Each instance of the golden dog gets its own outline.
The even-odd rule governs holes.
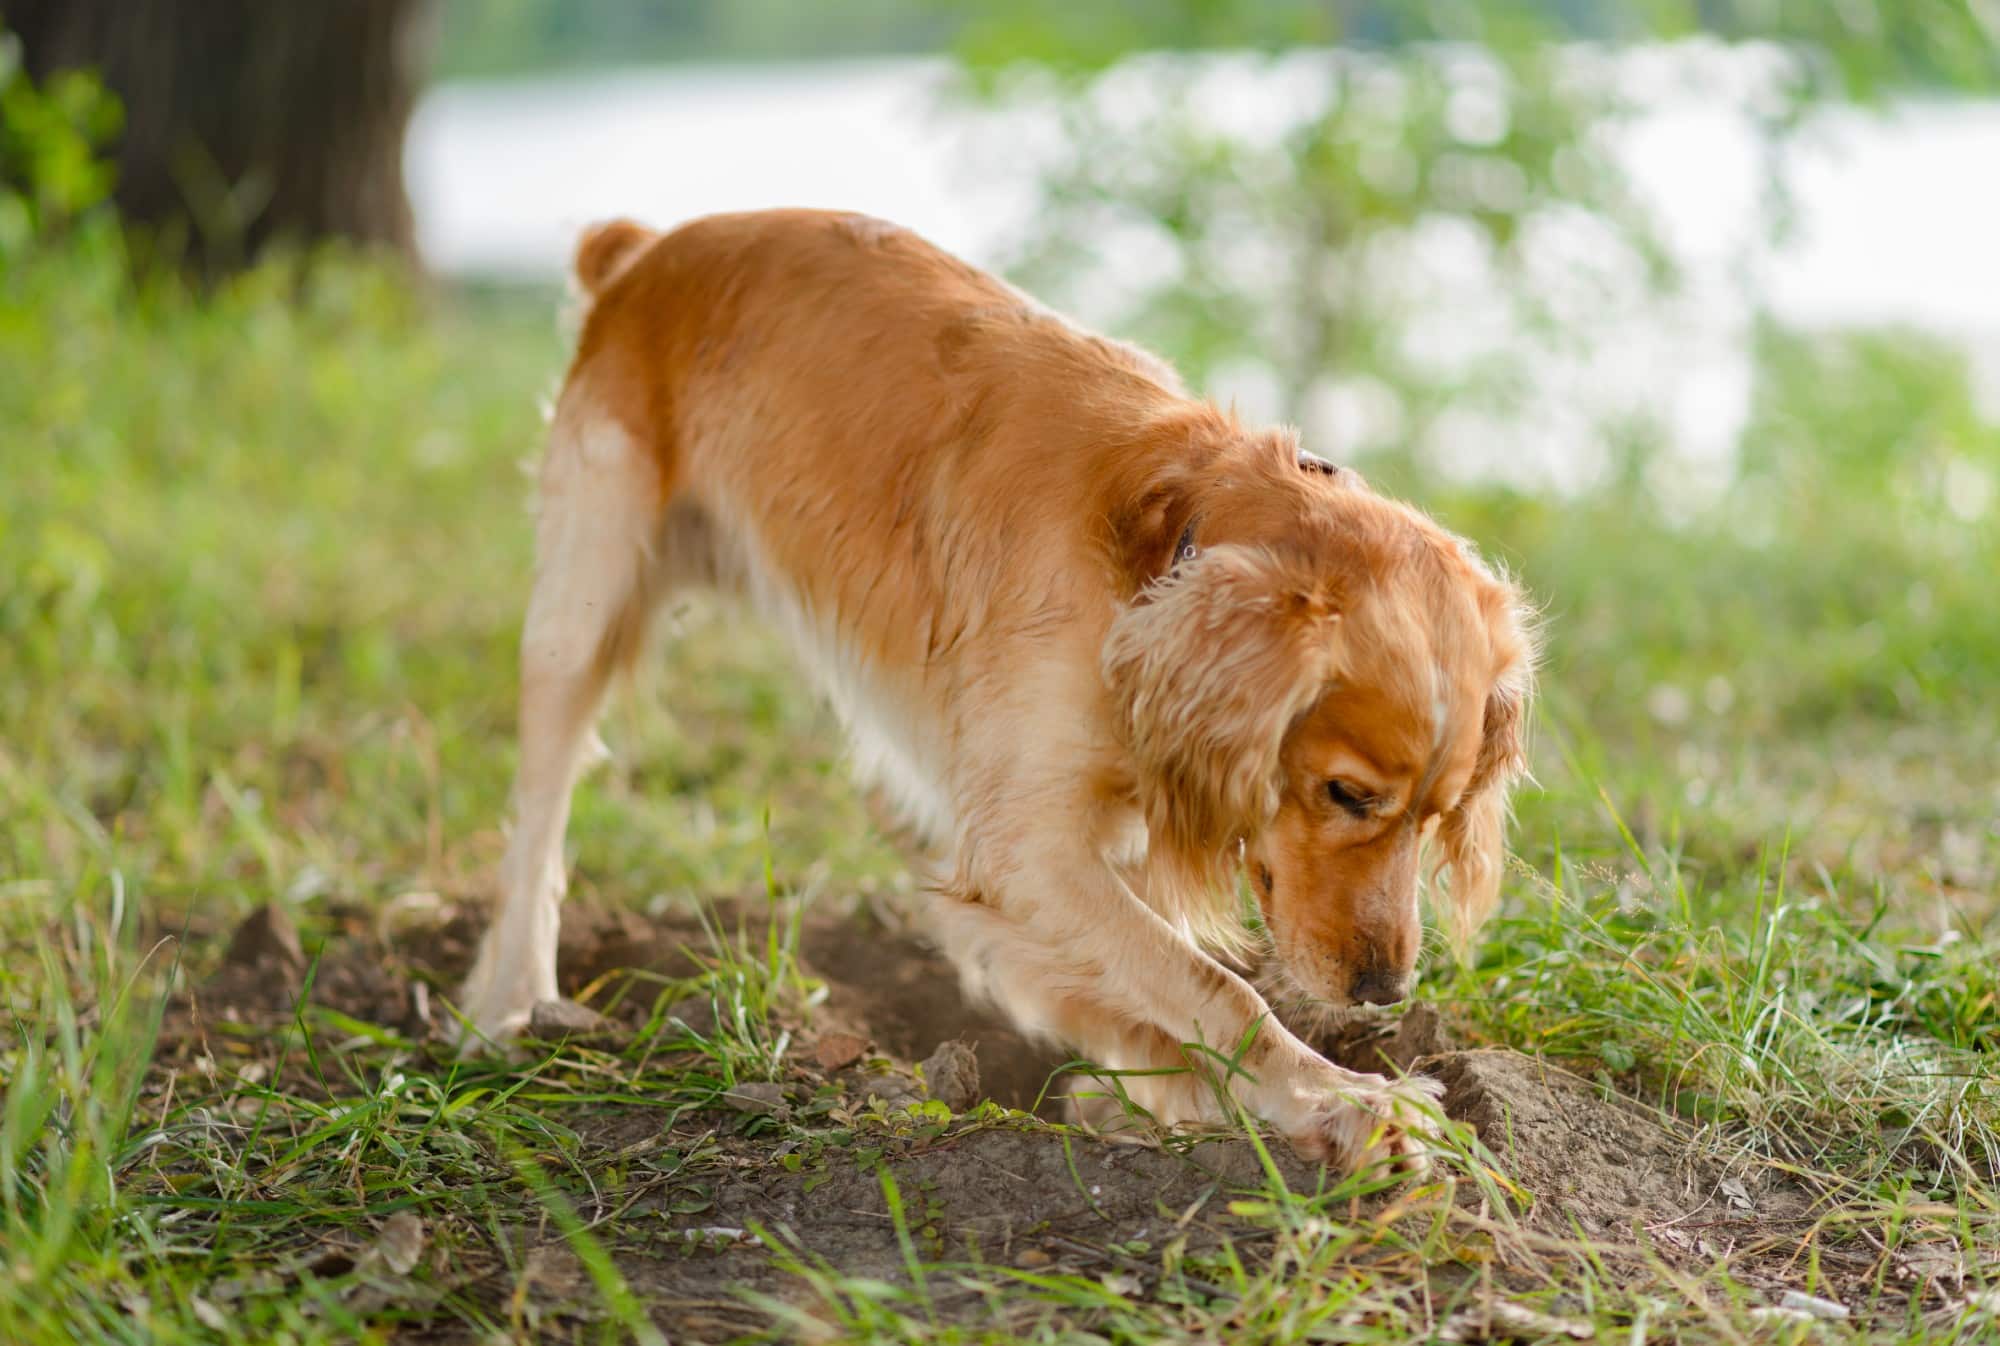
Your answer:
[[[1220,960],[1244,941],[1235,876],[1246,873],[1289,987],[1333,1004],[1401,1000],[1418,957],[1420,850],[1433,845],[1457,935],[1473,931],[1497,894],[1508,787],[1519,771],[1533,657],[1520,592],[1423,515],[1373,493],[1356,475],[1301,453],[1290,430],[1253,430],[1188,393],[1159,359],[1076,328],[1014,289],[891,225],[850,214],[780,211],[704,218],[662,235],[622,220],[587,232],[574,267],[588,305],[541,472],[537,571],[521,644],[520,762],[501,904],[462,996],[468,1023],[489,1040],[520,1032],[536,1002],[553,998],[566,814],[609,677],[633,657],[663,595],[692,584],[741,595],[784,630],[851,732],[855,762],[933,850],[936,930],[972,989],[997,1001],[1020,1024],[1113,1069],[1172,1071],[1204,1045],[1225,1058],[1228,1093],[1310,1155],[1349,1168],[1379,1159],[1421,1163],[1430,1089],[1336,1068],[1283,1027],[1251,984]],[[1225,1109],[1211,1071],[1131,1077],[1130,1094],[1165,1123],[1217,1118]]]

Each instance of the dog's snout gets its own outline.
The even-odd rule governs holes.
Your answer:
[[[1409,993],[1411,978],[1409,974],[1386,969],[1375,969],[1360,973],[1354,979],[1350,989],[1350,996],[1355,1002],[1376,1005],[1390,1005],[1404,1000]]]

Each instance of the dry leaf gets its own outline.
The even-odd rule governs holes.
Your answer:
[[[815,1047],[813,1054],[815,1061],[822,1070],[833,1071],[845,1068],[860,1060],[866,1051],[869,1040],[854,1034],[841,1032],[831,1032],[821,1037]]]
[[[1506,1301],[1496,1301],[1480,1307],[1462,1310],[1444,1323],[1438,1331],[1438,1340],[1456,1343],[1476,1343],[1539,1339],[1552,1336],[1566,1337],[1575,1340],[1592,1340],[1595,1335],[1595,1328],[1586,1321],[1561,1318]]]
[[[390,1216],[381,1229],[372,1251],[396,1275],[408,1275],[414,1270],[425,1248],[426,1236],[423,1222],[411,1212],[401,1211]]]

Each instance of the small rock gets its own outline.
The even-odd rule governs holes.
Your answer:
[[[1849,1318],[1849,1310],[1840,1303],[1789,1289],[1781,1297],[1779,1306],[1785,1310],[1806,1315],[1822,1321],[1839,1321]]]
[[[538,1001],[531,1011],[527,1033],[532,1038],[552,1042],[568,1040],[583,1042],[607,1040],[614,1036],[617,1025],[596,1011],[566,999]]]
[[[813,1059],[822,1070],[833,1071],[845,1068],[860,1060],[866,1051],[868,1043],[866,1039],[850,1033],[832,1032],[821,1037],[814,1048]]]
[[[401,1211],[390,1216],[381,1229],[372,1250],[391,1271],[398,1275],[408,1275],[416,1266],[425,1247],[426,1235],[423,1222],[411,1212]]]
[[[759,1236],[745,1229],[731,1226],[702,1226],[675,1231],[674,1235],[689,1243],[713,1248],[740,1245],[756,1247],[764,1246]]]
[[[962,1041],[951,1040],[942,1043],[921,1064],[920,1069],[931,1097],[943,1103],[955,1113],[971,1109],[981,1098],[978,1064],[973,1049]]]
[[[242,922],[233,933],[226,955],[226,961],[233,966],[262,969],[296,977],[305,970],[306,959],[296,926],[282,907],[275,903],[267,903]]]
[[[754,1116],[781,1114],[788,1111],[783,1086],[774,1082],[750,1082],[739,1084],[722,1094],[722,1101],[739,1112]]]
[[[1049,1254],[1038,1249],[1031,1248],[1023,1251],[1017,1258],[1017,1265],[1024,1268],[1037,1268],[1049,1265],[1053,1259]]]

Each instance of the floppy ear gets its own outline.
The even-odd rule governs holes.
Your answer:
[[[1526,771],[1526,729],[1533,696],[1533,644],[1521,595],[1508,585],[1493,641],[1506,661],[1485,702],[1481,745],[1466,793],[1458,805],[1441,823],[1439,872],[1448,872],[1451,940],[1462,956],[1497,902],[1504,861],[1509,790]]]
[[[1115,618],[1103,649],[1102,666],[1137,773],[1139,794],[1149,826],[1151,854],[1197,885],[1219,880],[1235,862],[1234,844],[1263,830],[1279,806],[1281,744],[1292,723],[1315,702],[1334,670],[1337,612],[1320,579],[1293,571],[1263,550],[1225,545],[1212,548],[1148,586]]]

